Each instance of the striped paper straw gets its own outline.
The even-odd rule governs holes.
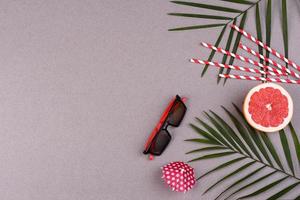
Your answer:
[[[283,71],[283,72],[287,71],[286,72],[299,79],[300,78],[299,74],[295,73],[295,72],[288,69],[280,64],[276,62],[271,59],[267,58],[267,57],[262,55],[257,52],[246,46],[241,43],[240,42],[239,47],[255,56],[264,60],[268,62],[276,67],[277,67]]]
[[[247,80],[262,81],[274,82],[281,83],[299,84],[300,84],[300,80],[283,79],[277,78],[272,78],[266,77],[268,78],[262,77],[252,76],[242,75],[226,74],[219,74],[219,76],[223,78],[227,78],[243,80]]]
[[[244,35],[245,37],[249,39],[255,43],[259,45],[270,52],[270,53],[279,58],[290,65],[291,66],[299,71],[300,71],[300,66],[295,63],[287,58],[283,55],[279,53],[275,50],[268,46],[262,42],[260,41],[256,38],[242,29],[241,29],[235,25],[231,25],[231,27],[235,29],[237,31]]]
[[[236,65],[229,65],[216,62],[205,61],[192,58],[194,59],[190,59],[190,62],[194,63],[199,64],[209,65],[221,68],[229,68],[235,70],[243,71],[248,72],[260,74],[267,74],[273,76],[280,76],[280,74],[276,74],[276,73],[270,71],[266,72],[262,70],[245,67],[241,67]]]
[[[284,75],[286,75],[286,73],[269,66],[264,65],[256,61],[253,61],[252,59],[241,56],[237,54],[232,53],[223,49],[219,47],[216,47],[210,44],[203,42],[200,44],[207,48],[212,49],[218,52],[234,57],[247,63],[249,63],[262,68],[264,69],[268,69],[268,70],[273,72],[277,74]]]

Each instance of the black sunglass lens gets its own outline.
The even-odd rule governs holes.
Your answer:
[[[156,136],[153,140],[151,145],[150,148],[150,153],[154,155],[160,155],[162,153],[169,143],[171,139],[171,137],[169,133],[165,130],[161,130]]]
[[[185,114],[186,110],[186,108],[183,102],[179,101],[177,101],[170,112],[168,120],[169,124],[175,126],[179,126]]]

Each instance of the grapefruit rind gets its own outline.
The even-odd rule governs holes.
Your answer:
[[[265,132],[275,132],[280,130],[287,126],[288,124],[291,120],[293,113],[293,102],[291,97],[287,91],[282,87],[279,85],[272,83],[263,83],[251,89],[246,96],[244,101],[243,110],[244,115],[248,123],[253,127],[258,130]],[[266,88],[269,87],[276,89],[279,89],[282,94],[283,95],[287,98],[288,104],[288,113],[287,117],[284,118],[283,122],[279,125],[275,127],[269,126],[271,127],[266,127],[261,125],[257,123],[252,119],[252,115],[249,112],[249,105],[251,98],[254,93],[259,91],[262,89]]]

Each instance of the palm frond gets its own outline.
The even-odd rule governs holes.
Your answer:
[[[289,127],[290,131],[292,135],[294,146],[298,160],[299,165],[300,163],[300,144],[296,133],[294,128],[292,124],[290,122]]]
[[[220,24],[209,24],[203,25],[189,26],[177,28],[169,29],[169,31],[176,31],[189,30],[198,29],[202,29],[216,27],[223,26],[227,24],[222,23]]]
[[[248,5],[252,5],[253,3],[253,2],[245,0],[220,0],[223,1],[234,3],[243,4]]]
[[[206,4],[196,3],[192,2],[178,1],[170,1],[173,3],[181,5],[190,6],[200,8],[208,9],[218,11],[220,11],[234,13],[240,13],[243,11],[241,10],[235,9],[227,7],[218,6]]]
[[[268,200],[274,200],[278,199],[283,196],[283,195],[287,193],[298,185],[299,185],[300,182],[297,182],[285,188],[272,196],[267,199]]]
[[[217,40],[214,45],[215,46],[219,46],[220,43],[222,39],[226,29],[227,25],[223,27],[222,31],[221,31]],[[214,50],[212,50],[208,58],[208,61],[211,61],[212,60],[214,56],[216,51]],[[205,65],[205,66],[202,71],[201,76],[202,77],[203,77],[207,70],[209,65]]]
[[[227,51],[229,51],[231,46],[232,41],[234,33],[234,29],[231,29],[228,37],[225,49]],[[228,55],[226,54],[224,54],[222,60],[222,64],[226,64],[227,59]],[[220,68],[219,70],[219,74],[222,74],[224,70],[224,68]],[[221,77],[219,77],[217,78],[217,82],[218,84],[221,79]],[[236,25],[236,19],[233,20],[233,25]]]
[[[285,57],[289,58],[288,57],[288,27],[287,10],[287,4],[286,0],[282,0],[282,27],[283,39],[284,47]],[[285,65],[288,66],[288,64]]]
[[[234,159],[220,165],[209,171],[205,173],[196,180],[198,180],[203,177],[207,175],[212,173],[213,172],[217,171],[231,165],[244,159],[246,159],[246,157],[241,157]]]
[[[235,54],[237,52],[238,48],[241,38],[242,34],[238,32],[237,34],[233,48],[231,52]],[[245,11],[242,16],[241,23],[240,21],[239,27],[242,29],[244,29],[245,24],[247,16],[247,11]],[[234,63],[235,57],[230,57],[229,63],[227,64],[232,65]],[[229,74],[231,70],[229,67],[226,72],[226,74]],[[224,84],[225,84],[227,79],[224,79]]]
[[[216,142],[214,143],[220,145],[220,142],[218,141],[212,136],[208,133],[203,130],[197,126],[193,124],[190,124],[190,125],[197,133],[205,138],[214,142]]]
[[[208,15],[198,14],[182,13],[169,13],[168,15],[174,16],[185,17],[196,18],[209,19],[224,20],[230,20],[233,18],[231,17],[222,16],[214,15]]]
[[[266,167],[267,166],[263,166],[257,169],[245,176],[235,182],[228,187],[215,198],[217,199],[226,192],[235,186],[241,183],[249,178],[253,176]]]
[[[289,151],[289,146],[287,138],[284,130],[280,130],[279,133],[282,145],[286,159],[289,167],[292,173],[295,175],[292,159],[290,149]]]
[[[280,168],[280,169],[284,170],[278,155],[272,143],[266,133],[261,133],[260,131],[260,135],[264,142],[264,143],[267,147],[272,156],[272,157]],[[272,164],[273,166],[275,165],[273,164]]]
[[[192,139],[188,139],[184,141],[192,142],[201,143],[205,144],[218,145],[218,143],[216,143],[213,141],[206,139],[198,138],[194,138]]]
[[[234,114],[226,108],[222,106],[225,112],[229,117],[234,127],[220,117],[220,116],[211,110],[210,113],[204,112],[208,119],[209,124],[198,118],[197,121],[207,130],[204,131],[199,127],[192,126],[193,129],[205,139],[191,139],[192,141],[196,140],[202,144],[215,143],[216,141],[220,144],[218,145],[196,149],[188,152],[187,154],[196,153],[201,155],[189,161],[189,163],[212,158],[217,159],[221,157],[228,156],[225,162],[200,176],[197,180],[224,168],[230,166],[232,170],[225,176],[219,179],[206,189],[204,193],[208,192],[224,181],[234,179],[235,175],[241,174],[242,171],[247,171],[248,173],[238,179],[234,180],[232,184],[225,188],[216,198],[217,199],[233,190],[233,191],[227,198],[243,191],[248,187],[253,186],[270,177],[274,174],[283,175],[282,178],[270,180],[268,184],[253,192],[238,198],[246,198],[256,196],[277,186],[286,186],[279,191],[275,191],[270,198],[272,199],[283,196],[288,193],[300,183],[300,179],[295,174],[295,167],[297,166],[292,159],[292,155],[287,138],[288,130],[281,130],[277,133],[280,139],[286,162],[289,167],[290,171],[287,171],[281,163],[285,163],[280,158],[276,149],[266,133],[259,132],[255,130],[249,125],[238,107],[234,104],[237,115]],[[289,129],[292,135],[296,154],[299,150],[299,141],[296,133],[291,123]],[[240,185],[251,177],[253,181],[243,186]],[[297,181],[293,183],[288,183],[288,179]],[[265,175],[257,176],[259,171]],[[222,142],[214,136],[224,139]],[[261,169],[269,169],[267,173]],[[236,155],[240,157],[233,157],[228,155]],[[283,185],[284,180],[287,184]],[[231,166],[235,163],[235,167]]]
[[[171,1],[171,3],[182,6],[204,9],[212,11],[212,13],[208,15],[202,14],[200,9],[199,13],[188,13],[184,12],[180,13],[169,13],[169,15],[179,17],[192,18],[216,20],[223,20],[225,23],[215,23],[201,24],[181,27],[168,29],[171,31],[179,31],[201,29],[222,27],[221,32],[220,30],[216,41],[214,46],[219,47],[222,41],[226,39],[226,50],[230,50],[232,45],[232,41],[235,41],[231,50],[235,54],[238,50],[238,45],[241,38],[241,34],[237,34],[235,38],[232,30],[230,30],[228,36],[224,37],[226,30],[229,26],[227,25],[235,23],[240,20],[241,22],[238,26],[243,27],[247,25],[246,18],[248,11],[255,7],[255,12],[254,17],[256,26],[256,30],[257,38],[261,41],[263,41],[261,24],[260,3],[263,2],[267,3],[266,9],[264,13],[265,17],[264,19],[265,25],[265,42],[269,47],[271,43],[272,28],[271,30],[272,20],[272,13],[275,12],[273,8],[273,4],[272,0],[257,0],[253,1],[245,0],[219,0],[228,3],[222,6],[207,4],[209,3],[202,3],[186,1]],[[288,12],[286,0],[281,0],[281,14],[283,42],[285,56],[288,57],[288,21],[287,12]],[[222,64],[227,64],[232,65],[234,62],[236,58],[232,57],[227,62],[227,55],[223,55]],[[268,51],[264,51],[263,48],[258,45],[258,52],[263,55],[264,53],[268,59],[270,54]],[[210,61],[214,58],[215,54],[215,50],[211,50],[211,51],[207,60]],[[203,69],[201,73],[201,77],[203,77],[208,69],[208,64]],[[236,4],[241,6],[241,9],[232,8],[232,4]],[[219,74],[224,72],[224,68],[219,69]],[[230,69],[226,69],[226,74],[230,74]],[[217,80],[217,84],[220,82],[221,78],[218,76]],[[260,59],[260,63],[264,63],[262,59]],[[226,83],[227,79],[224,79],[224,84]],[[228,14],[234,15],[236,16],[228,16]],[[264,64],[269,65],[267,62]]]
[[[214,46],[218,47],[223,38],[227,25],[233,23],[235,24],[238,18],[242,17],[241,21],[243,26],[245,25],[245,19],[247,15],[247,11],[257,4],[263,0],[258,0],[254,2],[246,0],[222,0],[231,3],[239,4],[244,5],[249,7],[244,10],[231,8],[233,6],[220,6],[203,3],[199,3],[184,1],[170,1],[178,5],[187,6],[198,8],[207,9],[214,11],[221,12],[225,14],[210,15],[206,15],[195,13],[169,13],[169,15],[180,17],[201,18],[207,19],[222,20],[227,20],[227,22],[223,24],[205,24],[181,27],[169,29],[169,31],[177,31],[190,30],[207,28],[211,28],[223,26],[223,27]],[[226,45],[226,49],[229,50],[233,39],[233,30],[231,30],[227,39]],[[234,51],[237,51],[238,47],[238,43],[240,39],[240,34],[238,34],[235,40],[236,41],[233,48]],[[208,58],[209,61],[212,61],[216,51],[212,50]],[[205,75],[207,70],[208,66],[207,64],[202,70],[201,77]],[[237,13],[236,17],[230,17],[226,16],[226,13]],[[222,64],[225,64],[228,55],[224,55]],[[233,64],[235,58],[230,58],[229,63]],[[220,69],[219,73],[222,73],[224,69]],[[219,77],[217,82],[219,83],[220,79]]]
[[[262,34],[261,25],[260,8],[259,4],[256,5],[255,17],[256,27],[257,39],[261,41],[263,41]],[[258,46],[258,51],[262,56],[263,54],[263,47],[259,46],[261,45],[256,45]],[[263,58],[262,60],[260,57],[259,61],[262,65],[264,63]],[[261,66],[261,70],[265,70],[262,68]],[[263,77],[266,75],[262,75]]]
[[[229,135],[231,139],[232,137],[232,142],[235,144],[237,144],[237,149],[243,149],[244,153],[245,151],[247,155],[251,157],[250,153],[249,151],[241,140],[236,133],[233,128],[232,128],[218,115],[214,112],[213,111],[209,111],[213,114],[217,121],[219,121],[219,122],[222,126],[227,134],[228,135]],[[239,152],[241,152],[240,150]]]
[[[248,195],[240,197],[239,199],[243,199],[255,196],[264,192],[268,190],[277,185],[289,177],[287,176],[285,177],[280,179],[267,185],[260,189]]]
[[[267,4],[266,19],[266,43],[269,47],[271,43],[271,29],[272,13],[272,0],[267,0]],[[269,58],[270,51],[266,51],[266,57]],[[267,63],[266,61],[266,65],[269,65],[268,61]]]
[[[226,156],[231,155],[236,153],[232,151],[227,151],[225,152],[215,153],[207,155],[202,156],[191,160],[187,162],[192,162],[202,160],[213,158],[217,158]]]
[[[254,184],[261,182],[259,181],[265,180],[265,179],[270,177],[271,176],[277,172],[275,171],[272,172],[267,174],[259,178],[254,181],[251,182],[240,188],[231,194],[227,197],[224,199],[226,200],[230,198],[232,196],[248,188],[253,185],[256,185]]]
[[[223,150],[227,148],[220,146],[209,146],[211,147],[206,147],[193,150],[186,153],[186,154],[197,153],[205,151],[216,150]]]
[[[258,152],[255,145],[251,139],[249,134],[244,127],[234,115],[224,107],[222,105],[222,107],[228,115],[232,121],[236,128],[239,132],[241,136],[248,146],[252,151],[257,158],[261,161],[263,161],[262,160],[259,153]]]
[[[220,179],[208,188],[203,194],[207,193],[207,192],[213,188],[218,184],[227,179],[233,176],[246,169],[250,166],[256,163],[254,162],[256,161],[252,161],[242,166],[230,173],[224,177]]]
[[[233,105],[235,109],[242,121],[244,126],[245,126],[253,141],[255,142],[256,146],[267,161],[269,165],[271,165],[273,167],[271,160],[265,147],[263,144],[263,142],[260,138],[256,130],[248,124],[242,113],[242,112],[238,107],[237,105],[233,104]]]
[[[196,119],[210,134],[216,138],[223,144],[228,147],[230,148],[228,149],[232,149],[232,148],[228,143],[223,137],[221,133],[222,131],[222,129],[220,129],[218,124],[214,124],[214,121],[213,123],[217,128],[219,130],[214,130],[213,128],[203,121],[201,119],[197,118]],[[226,136],[225,137],[226,139]]]

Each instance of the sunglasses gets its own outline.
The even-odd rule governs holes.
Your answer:
[[[150,159],[153,159],[153,155],[157,156],[161,155],[168,145],[171,140],[172,137],[167,129],[169,125],[174,127],[178,127],[180,124],[185,114],[187,108],[186,107],[184,103],[186,100],[186,98],[182,98],[178,95],[176,95],[176,97],[170,102],[168,106],[165,110],[160,119],[160,120],[152,132],[147,141],[145,145],[144,154],[150,154]]]

